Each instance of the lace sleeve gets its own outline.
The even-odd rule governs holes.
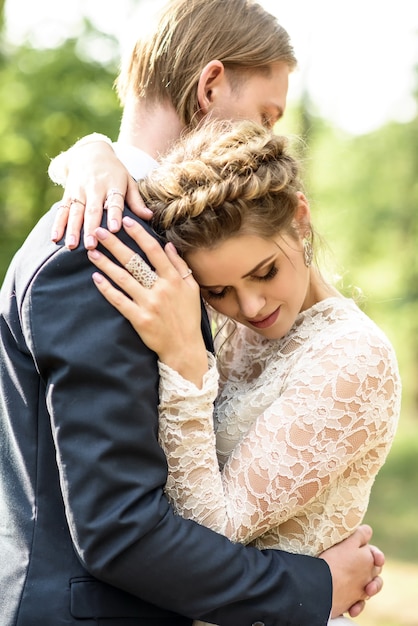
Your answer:
[[[297,359],[268,408],[256,417],[250,429],[233,451],[221,473],[217,461],[211,402],[215,394],[213,375],[211,395],[207,390],[193,390],[175,373],[166,368],[161,371],[160,396],[160,440],[169,462],[167,494],[180,514],[212,528],[235,541],[245,543],[298,514],[352,464],[371,450],[375,450],[391,441],[395,430],[399,395],[397,365],[391,347],[370,333],[333,337],[332,343],[319,346]]]

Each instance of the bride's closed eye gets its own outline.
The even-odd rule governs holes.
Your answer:
[[[252,280],[261,281],[268,281],[273,279],[277,274],[279,270],[277,266],[273,263],[269,268],[266,274],[262,275],[254,275],[250,277]],[[218,291],[208,290],[204,290],[206,300],[210,300],[221,299],[225,297],[229,291],[231,287],[224,287],[223,289]]]
[[[277,275],[278,271],[278,267],[273,263],[269,269],[266,274],[260,276],[256,275],[255,275],[251,277],[255,280],[262,281],[267,281],[272,279]]]
[[[225,287],[220,291],[204,290],[205,297],[207,300],[214,299],[221,299],[225,297],[230,289],[229,287]]]

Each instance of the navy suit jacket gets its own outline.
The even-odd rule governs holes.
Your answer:
[[[71,252],[49,240],[56,206],[39,222],[13,260],[2,287],[0,305],[0,619],[2,626],[105,625],[109,626],[190,625],[193,617],[225,626],[249,626],[256,622],[272,626],[325,626],[331,608],[331,578],[327,564],[320,559],[235,545],[224,537],[174,514],[163,492],[167,473],[166,460],[158,444],[158,376],[156,355],[145,347],[129,323],[102,297],[91,280],[93,269],[82,246]],[[120,236],[132,246],[133,242],[122,232]]]

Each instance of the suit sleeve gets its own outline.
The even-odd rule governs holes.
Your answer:
[[[76,551],[85,568],[95,577],[152,603],[187,616],[227,626],[248,625],[260,620],[269,625],[325,626],[331,607],[331,576],[324,560],[274,551],[262,551],[237,545],[208,529],[174,514],[163,492],[167,476],[166,460],[158,443],[158,371],[156,355],[146,348],[127,321],[99,294],[91,279],[93,269],[82,248],[72,252],[62,249],[50,257],[34,278],[26,296],[22,311],[27,339],[46,389],[66,516]]]

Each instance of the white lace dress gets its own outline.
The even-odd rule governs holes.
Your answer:
[[[373,482],[389,451],[396,429],[400,408],[401,385],[394,351],[384,333],[349,299],[334,297],[320,302],[299,315],[289,333],[280,340],[267,340],[239,324],[226,343],[219,362],[219,374],[213,357],[209,354],[210,367],[201,390],[163,364],[160,364],[160,442],[168,458],[169,472],[166,491],[177,512],[229,537],[232,541],[312,555],[316,555],[351,534],[363,519]]]

